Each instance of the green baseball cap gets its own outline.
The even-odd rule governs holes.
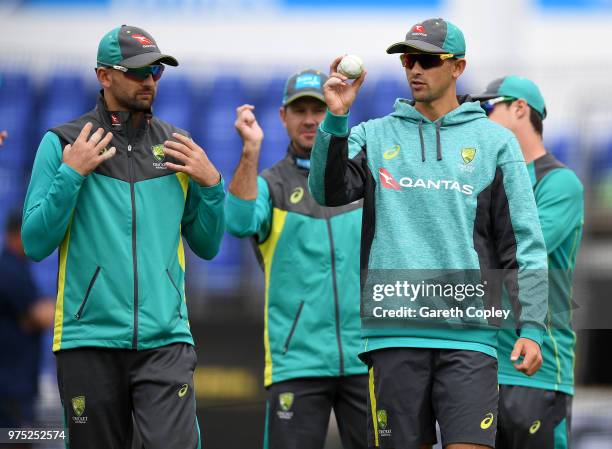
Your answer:
[[[282,104],[285,106],[299,98],[306,97],[312,97],[324,102],[326,101],[323,92],[323,86],[328,78],[326,74],[318,70],[311,69],[307,69],[296,73],[289,77],[285,85]]]
[[[500,97],[508,97],[525,100],[528,104],[541,115],[542,119],[546,118],[547,112],[544,99],[538,86],[532,81],[524,77],[516,76],[507,76],[495,80],[491,82],[483,93],[471,96],[475,100],[482,101]]]
[[[464,36],[460,29],[455,25],[441,18],[434,18],[415,24],[407,33],[404,41],[398,42],[393,44],[387,48],[386,52],[390,54],[397,53],[403,53],[418,52],[438,54],[452,54],[459,59],[465,57],[466,49]]]
[[[106,33],[99,43],[97,57],[97,67],[119,65],[126,68],[131,69],[139,68],[161,63],[173,66],[178,66],[178,62],[173,56],[162,54],[155,40],[149,33],[138,27],[122,25]]]

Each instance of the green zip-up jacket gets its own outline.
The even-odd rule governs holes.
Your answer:
[[[512,331],[504,329],[498,334],[499,368],[499,383],[559,391],[569,394],[574,394],[574,371],[576,335],[571,325],[573,289],[572,282],[576,258],[581,240],[584,218],[583,186],[574,172],[563,165],[551,154],[546,154],[527,165],[537,204],[540,223],[548,252],[549,276],[549,310],[547,316],[547,331],[544,336],[542,347],[543,365],[533,376],[527,376],[517,371],[510,361],[510,354],[513,348],[514,336]]]
[[[504,269],[513,274],[507,279],[511,286],[513,304],[520,312],[517,323],[520,335],[541,343],[547,307],[546,251],[538,221],[537,211],[522,153],[512,133],[487,119],[478,102],[466,102],[434,122],[421,115],[408,100],[398,99],[395,103],[395,111],[389,115],[357,125],[349,133],[347,116],[336,116],[329,112],[319,128],[312,153],[309,186],[314,198],[321,204],[335,207],[364,197],[361,255],[362,285],[367,285],[367,276],[383,271],[392,278],[394,270],[477,271]],[[476,350],[496,357],[496,323],[487,321],[484,326],[472,326],[464,317],[454,321],[421,321],[418,326],[411,317],[402,318],[401,325],[388,326],[365,312],[362,316],[362,334],[366,339],[364,352],[387,347],[423,347]],[[364,288],[362,294],[362,314],[373,300],[372,292]],[[477,310],[491,305],[476,301]]]
[[[59,270],[53,346],[53,351],[81,347],[149,349],[177,342],[193,343],[188,321],[184,286],[185,258],[182,237],[186,239],[193,251],[202,258],[210,259],[216,256],[225,227],[223,184],[203,188],[185,175],[168,170],[164,163],[163,142],[171,138],[172,132],[187,133],[148,114],[140,129],[133,129],[129,113],[108,111],[101,94],[96,108],[73,121],[60,126],[45,134],[38,149],[25,202],[22,235],[26,255],[37,261],[42,260],[59,247]],[[114,134],[110,146],[117,147],[115,156],[99,165],[93,173],[84,177],[61,161],[65,144],[72,144],[87,121]]]
[[[226,209],[228,232],[239,237],[253,236],[255,250],[265,275],[264,345],[265,349],[265,385],[296,378],[366,374],[368,368],[357,358],[361,344],[359,310],[359,239],[362,214],[361,202],[335,208],[320,207],[308,192],[307,182],[308,170],[297,165],[309,161],[295,158],[290,150],[285,158],[258,177],[258,195],[256,200],[248,201],[229,194]]]

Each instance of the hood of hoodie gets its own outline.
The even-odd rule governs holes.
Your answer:
[[[459,106],[437,120],[433,121],[422,115],[414,106],[414,101],[399,98],[395,100],[394,111],[391,115],[397,117],[410,121],[418,126],[421,149],[422,161],[425,162],[425,146],[423,134],[423,124],[434,124],[436,128],[436,148],[437,160],[442,160],[442,152],[440,134],[441,128],[448,128],[475,120],[486,118],[486,114],[478,101],[471,101],[467,95],[463,97],[458,97],[460,104]]]

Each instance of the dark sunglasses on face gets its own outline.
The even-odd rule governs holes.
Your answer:
[[[160,64],[158,65],[152,65],[139,68],[131,69],[126,68],[122,66],[117,65],[107,66],[109,67],[122,72],[126,78],[134,81],[141,82],[147,79],[150,74],[154,81],[158,81],[161,77],[163,73],[165,66]]]
[[[481,107],[485,112],[488,117],[493,111],[495,106],[496,105],[502,103],[508,102],[512,102],[517,99],[513,97],[503,96],[498,97],[487,100],[481,102]]]
[[[456,56],[453,54],[438,54],[416,53],[405,53],[400,55],[400,59],[403,66],[409,69],[413,69],[414,65],[418,62],[422,69],[427,70],[435,67],[439,67],[443,64],[445,60],[454,58]]]

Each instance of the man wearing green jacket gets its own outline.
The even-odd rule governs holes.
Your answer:
[[[25,203],[22,231],[25,253],[38,262],[59,248],[59,267],[53,350],[57,358],[58,384],[72,448],[124,448],[132,441],[132,414],[146,448],[200,448],[192,375],[197,361],[188,320],[184,286],[185,268],[184,238],[197,255],[210,260],[217,253],[224,230],[224,191],[220,175],[199,146],[189,139],[187,133],[151,115],[151,108],[165,65],[178,66],[176,59],[161,53],[153,37],[141,28],[123,25],[104,35],[98,47],[96,74],[102,88],[95,109],[46,133],[38,148]]]
[[[571,323],[572,297],[572,280],[578,248],[581,240],[584,216],[583,186],[575,173],[546,151],[543,142],[543,120],[546,116],[545,101],[537,85],[528,79],[516,76],[509,76],[492,81],[483,94],[473,97],[480,100],[490,119],[511,130],[516,136],[525,159],[535,197],[540,223],[548,254],[549,276],[549,310],[547,316],[548,327],[542,342],[543,364],[540,370],[529,378],[513,369],[510,359],[512,348],[513,330],[503,329],[498,335],[500,398],[497,441],[496,448],[501,449],[568,449],[572,398],[574,391],[574,369],[576,336]]]
[[[500,318],[508,312],[499,308],[501,279],[510,290],[513,305],[518,311],[513,358],[516,368],[531,376],[541,365],[540,349],[547,306],[546,251],[538,223],[537,212],[522,154],[512,133],[487,119],[479,103],[456,97],[456,81],[465,69],[465,42],[462,32],[453,24],[442,19],[430,19],[412,26],[403,41],[391,45],[386,53],[399,53],[414,100],[397,99],[393,114],[348,128],[348,112],[365,77],[365,73],[351,83],[336,70],[341,57],[332,62],[331,75],[324,88],[328,112],[317,133],[312,153],[309,187],[318,203],[336,207],[364,197],[361,255],[362,291],[362,334],[366,342],[362,355],[370,367],[369,443],[374,446],[402,449],[428,447],[435,441],[435,420],[440,424],[443,447],[453,449],[494,447],[498,397],[497,384],[496,335]]]
[[[237,237],[252,237],[257,255],[265,274],[264,346],[265,350],[265,385],[268,391],[264,448],[283,449],[322,449],[332,408],[334,410],[343,444],[347,448],[366,448],[367,367],[357,358],[360,345],[359,324],[359,237],[361,221],[361,202],[335,208],[320,207],[308,192],[307,180],[310,163],[310,152],[317,127],[326,113],[322,87],[328,76],[316,70],[304,70],[290,77],[286,84],[280,116],[291,140],[285,158],[257,176],[257,168],[263,133],[256,120],[253,105],[244,105],[238,108],[235,126],[243,141],[242,156],[230,186],[226,210],[228,231]]]

